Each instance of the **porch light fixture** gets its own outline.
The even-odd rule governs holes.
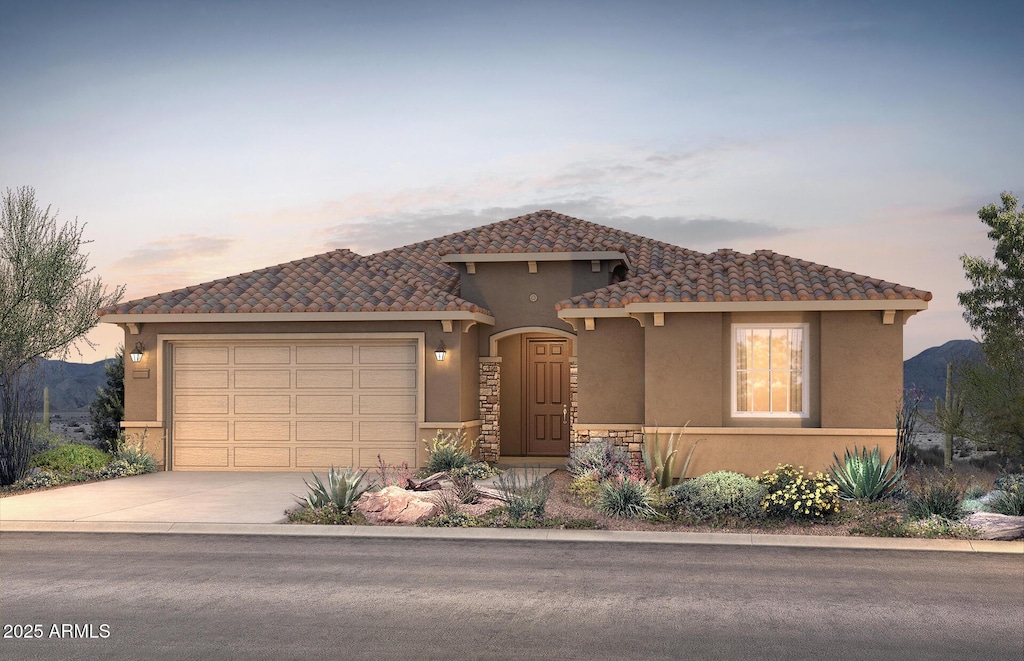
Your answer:
[[[144,346],[142,342],[137,342],[133,351],[129,354],[132,362],[136,363],[140,362],[144,354]]]
[[[446,348],[442,339],[435,352],[435,356],[437,361],[441,362],[445,360],[446,352]]]

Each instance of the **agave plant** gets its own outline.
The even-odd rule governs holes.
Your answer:
[[[310,491],[300,503],[306,504],[311,508],[317,508],[333,504],[340,512],[348,512],[363,493],[370,485],[361,485],[367,471],[359,473],[351,467],[343,470],[331,466],[328,473],[326,486],[313,471],[313,483],[303,480]]]
[[[847,447],[842,462],[834,452],[834,463],[829,469],[830,478],[838,485],[840,498],[844,500],[854,500],[861,499],[871,501],[878,500],[896,492],[899,488],[904,474],[903,468],[896,466],[896,455],[891,456],[887,461],[882,462],[878,445],[870,453],[866,446],[859,451],[855,445],[852,455]]]
[[[667,489],[672,486],[675,461],[681,448],[684,434],[688,425],[688,421],[681,432],[672,432],[666,444],[660,444],[660,433],[656,428],[654,433],[645,434],[642,450],[642,456],[647,477],[652,480],[662,489]],[[697,439],[691,447],[681,471],[680,480],[685,478],[693,453],[701,439]]]

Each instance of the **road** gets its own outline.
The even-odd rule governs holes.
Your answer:
[[[4,533],[0,538],[0,622],[6,626],[42,624],[43,639],[0,639],[0,658],[347,659],[678,659],[682,658],[855,659],[1024,659],[1024,559],[1019,555],[749,547],[401,539]],[[80,625],[77,633],[51,636],[53,624]]]

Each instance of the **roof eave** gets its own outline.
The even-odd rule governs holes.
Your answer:
[[[928,302],[920,299],[881,299],[877,300],[861,299],[862,300],[792,301],[721,301],[699,302],[649,302],[629,303],[623,307],[579,308],[565,308],[558,311],[558,318],[563,319],[612,317],[627,317],[631,314],[666,312],[683,313],[749,311],[776,312],[807,311],[864,311],[903,310],[922,311],[928,308]]]
[[[467,320],[494,326],[495,321],[493,316],[476,312],[439,310],[441,311],[368,311],[346,312],[258,312],[236,313],[229,312],[197,313],[108,313],[100,316],[100,322],[114,324],[224,322],[232,323],[249,322],[300,321],[414,321]]]

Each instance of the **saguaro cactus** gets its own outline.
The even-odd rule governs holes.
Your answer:
[[[946,388],[946,399],[936,398],[935,403],[935,414],[939,429],[944,433],[944,464],[946,468],[952,468],[953,448],[953,437],[961,433],[964,420],[964,408],[960,396],[953,391],[952,382],[952,363],[947,363]]]

